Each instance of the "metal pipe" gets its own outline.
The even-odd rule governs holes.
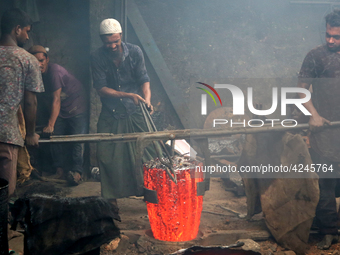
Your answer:
[[[163,142],[164,141],[153,141],[154,148],[157,155],[161,163],[165,166],[166,172],[171,180],[175,183],[177,184],[177,179],[176,174],[173,168],[173,164],[172,159],[165,146]],[[144,102],[139,102],[140,107],[146,124],[149,132],[157,132],[157,129],[152,119],[150,114],[147,109],[147,108]],[[160,145],[166,154],[168,158],[169,162],[167,162],[163,159],[162,150],[161,150],[156,146]]]
[[[320,5],[325,4],[336,5],[340,5],[340,2],[332,2],[316,1],[290,1],[291,4],[318,4]]]
[[[209,138],[225,136],[237,134],[250,134],[270,132],[282,132],[287,131],[307,129],[309,128],[309,124],[299,124],[293,127],[285,127],[281,126],[275,127],[268,126],[258,127],[242,127],[226,129],[190,129],[178,130],[151,132],[136,133],[116,134],[105,133],[93,134],[74,135],[64,136],[51,136],[50,139],[43,139],[39,140],[39,143],[81,142],[100,142],[104,141],[121,142],[127,142],[136,141],[138,138],[143,136],[145,140],[165,140],[184,139],[191,138],[196,139],[209,137]],[[334,121],[336,122],[331,122],[331,126],[325,126],[324,128],[340,127],[340,121]]]

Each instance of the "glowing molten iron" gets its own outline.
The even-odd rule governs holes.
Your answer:
[[[197,196],[197,182],[203,182],[203,175],[198,176],[194,169],[185,169],[175,170],[178,183],[176,184],[171,180],[163,169],[144,166],[144,184],[146,188],[157,191],[157,195],[159,203],[155,204],[147,202],[147,207],[149,219],[154,238],[165,241],[188,241],[196,238],[199,229],[203,200],[203,196]]]

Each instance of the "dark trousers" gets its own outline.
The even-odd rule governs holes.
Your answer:
[[[84,143],[51,143],[51,151],[53,162],[54,168],[62,168],[66,171],[70,171],[79,172],[81,175],[83,171],[83,165]],[[88,128],[87,117],[86,113],[82,113],[70,118],[64,118],[58,117],[55,124],[54,129],[54,135],[66,135],[83,134],[87,133]]]
[[[16,172],[17,166],[18,152],[19,146],[14,145],[0,142],[0,178],[7,180],[9,183],[9,187],[8,189],[9,195],[12,195],[15,189],[16,185],[17,175],[17,170]]]
[[[336,205],[336,195],[339,186],[340,180],[338,177],[339,175],[339,167],[337,162],[332,162],[322,157],[311,149],[310,153],[314,164],[325,164],[329,167],[331,164],[333,167],[333,178],[329,178],[331,176],[326,177],[319,173],[319,182],[320,196],[316,211],[316,221],[320,229],[321,234],[338,234],[337,225],[338,217]]]

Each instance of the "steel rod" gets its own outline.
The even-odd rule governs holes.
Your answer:
[[[254,127],[239,127],[224,129],[190,129],[178,130],[151,132],[136,133],[116,134],[105,133],[93,134],[74,135],[64,136],[51,136],[50,139],[43,139],[39,140],[39,143],[47,143],[70,142],[101,142],[105,141],[118,142],[129,142],[136,141],[138,138],[143,136],[147,140],[165,140],[186,139],[191,138],[195,139],[202,138],[209,138],[225,136],[237,134],[250,134],[270,132],[282,132],[287,131],[307,129],[309,128],[309,124],[299,124],[293,127],[273,126]],[[340,127],[340,121],[334,121],[336,122],[331,122],[331,126],[325,126],[325,128]]]
[[[316,1],[290,1],[291,4],[318,4],[320,5],[325,4],[336,5],[340,5],[340,2],[332,2]]]

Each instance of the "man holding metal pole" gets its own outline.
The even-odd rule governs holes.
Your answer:
[[[339,166],[340,160],[340,128],[331,128],[323,129],[323,125],[329,125],[331,121],[340,121],[340,106],[339,102],[340,98],[340,10],[335,10],[326,16],[326,44],[318,47],[310,51],[305,58],[299,74],[299,87],[309,89],[310,85],[313,84],[313,95],[311,100],[304,105],[311,114],[309,122],[311,131],[310,141],[311,145],[311,155],[314,164],[321,164],[333,169],[332,175],[326,176],[319,172],[319,179],[320,197],[316,212],[316,222],[319,226],[320,232],[324,236],[322,241],[318,245],[318,249],[328,249],[332,243],[338,242],[338,230],[337,225],[338,217],[335,198],[336,194],[336,188],[340,172]],[[303,94],[298,95],[303,99]]]
[[[7,226],[8,212],[7,206],[8,195],[12,195],[16,187],[17,173],[17,164],[19,147],[24,147],[24,140],[21,135],[19,128],[18,112],[22,101],[24,106],[24,115],[26,127],[26,135],[25,139],[26,145],[38,145],[39,135],[35,133],[35,120],[36,116],[37,102],[35,93],[44,91],[43,85],[38,63],[36,59],[22,48],[25,43],[29,38],[28,34],[31,30],[32,20],[27,14],[19,9],[12,9],[5,12],[1,19],[0,60],[0,254],[8,254]]]
[[[152,114],[153,108],[150,101],[151,99],[150,80],[145,67],[144,56],[139,46],[122,42],[122,31],[120,23],[114,19],[104,19],[100,25],[100,36],[103,43],[103,46],[92,53],[91,62],[93,85],[97,91],[101,99],[102,105],[102,109],[97,126],[97,133],[110,133],[119,134],[123,133],[144,132],[148,130],[139,105],[140,102],[145,103]],[[135,143],[122,143],[102,142],[97,145],[97,157],[99,165],[101,177],[101,184],[102,196],[116,203],[116,199],[136,195],[142,195],[137,192],[137,182],[135,176],[135,160],[136,148]],[[146,149],[145,159],[153,159],[154,157]]]
[[[18,150],[19,146],[24,146],[24,141],[19,130],[19,126],[17,114],[20,104],[23,101],[26,126],[26,136],[25,141],[27,145],[38,145],[39,135],[35,133],[35,125],[37,102],[35,93],[44,91],[41,75],[38,62],[34,57],[22,48],[25,43],[29,38],[29,33],[33,22],[27,14],[19,9],[13,9],[4,13],[1,20],[0,59],[0,178],[6,179],[9,183],[9,192],[10,196],[14,192],[16,184],[16,173]]]
[[[46,92],[41,99],[45,106],[50,109],[50,113],[49,118],[43,130],[44,133],[48,133],[56,135],[66,135],[83,134],[87,133],[87,105],[84,87],[80,81],[63,67],[57,64],[49,62],[49,58],[46,50],[43,46],[37,45],[33,45],[28,51],[38,59]],[[56,170],[57,178],[66,178],[70,186],[77,186],[82,180],[84,155],[84,143],[80,143],[66,144],[59,143],[51,145],[51,152],[53,161],[53,165]]]

